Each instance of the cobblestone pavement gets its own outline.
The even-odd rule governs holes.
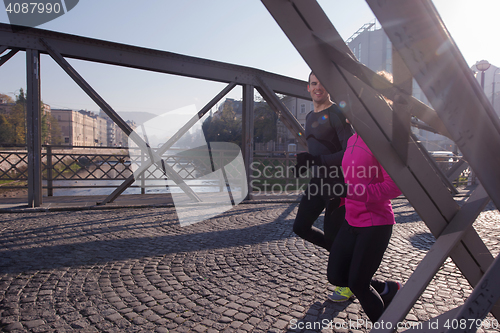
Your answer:
[[[343,303],[330,303],[326,295],[334,289],[326,280],[327,252],[293,235],[292,225],[297,209],[297,203],[272,203],[268,204],[242,204],[218,217],[183,228],[177,224],[174,208],[157,208],[0,214],[0,330],[7,332],[206,332],[316,332],[349,331],[337,328],[348,322],[352,332],[369,332],[368,327],[363,322],[368,320],[356,299]],[[377,276],[405,281],[435,240],[406,200],[396,199],[393,204],[397,219],[392,239]],[[462,304],[472,289],[452,262],[448,259],[406,318],[408,324],[421,322]],[[499,212],[490,204],[474,225],[494,255],[498,255],[500,235]]]

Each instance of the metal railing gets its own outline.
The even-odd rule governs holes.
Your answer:
[[[94,183],[90,185],[54,185],[54,181],[88,181],[117,180],[124,179],[131,174],[130,165],[127,148],[119,147],[104,147],[82,146],[74,147],[45,145],[42,150],[42,178],[45,182],[44,187],[47,191],[47,196],[52,196],[54,189],[71,188],[90,188],[114,187],[117,185],[98,185]],[[0,179],[2,188],[17,189],[27,187],[18,183],[28,181],[28,154],[26,146],[14,145],[4,145],[0,150]]]
[[[42,157],[42,178],[44,182],[43,188],[47,190],[47,195],[52,196],[55,189],[108,188],[116,188],[117,184],[109,181],[122,181],[132,175],[135,166],[139,166],[149,158],[137,148],[139,153],[135,154],[134,149],[125,147],[51,146],[43,146]],[[18,182],[28,181],[27,168],[27,151],[25,146],[11,146],[0,148],[0,174],[1,188],[13,189],[26,188]],[[189,150],[192,154],[188,156],[180,156],[176,154],[181,149],[171,149],[162,155],[162,159],[178,173],[184,181],[195,180],[201,175],[210,171],[211,165],[202,154],[196,154],[197,150]],[[140,188],[143,195],[146,188],[164,187],[175,187],[176,185],[170,182],[165,182],[165,176],[161,168],[157,165],[152,165],[136,182],[132,187]],[[224,165],[228,163],[230,157],[226,156],[224,151],[211,152],[216,165]],[[222,191],[225,184],[222,179],[214,179],[209,185]],[[203,184],[189,184],[194,187],[207,186],[207,181]],[[63,181],[74,181],[71,185]]]
[[[146,160],[147,156],[141,155],[139,148],[136,155],[131,148],[124,147],[62,146],[45,145],[42,150],[42,175],[44,182],[43,188],[47,190],[47,196],[54,196],[54,190],[63,189],[114,188],[118,185],[112,181],[122,181],[132,175],[134,167],[139,165]],[[301,178],[296,179],[291,169],[295,164],[295,152],[255,150],[253,158],[253,162],[247,171],[251,177],[249,191],[257,192],[280,192],[303,190],[309,179],[307,175]],[[28,180],[27,167],[27,154],[26,146],[17,145],[4,145],[0,150],[0,188],[9,189],[27,188],[23,183]],[[212,167],[201,155],[180,156],[176,154],[180,149],[169,149],[162,157],[164,161],[174,168],[184,181],[194,181]],[[145,194],[147,188],[154,188],[177,187],[173,182],[165,182],[164,172],[157,166],[153,165],[142,175],[136,181],[131,187],[141,189],[141,194]],[[474,182],[474,175],[467,167],[453,182],[454,186],[465,186]],[[447,161],[435,161],[439,168],[445,173],[460,161],[460,157]],[[191,187],[210,186],[221,191],[225,185],[223,179],[215,179],[211,182],[202,184],[190,183]],[[228,162],[223,152],[218,156],[213,157],[219,161],[215,164],[222,165]]]

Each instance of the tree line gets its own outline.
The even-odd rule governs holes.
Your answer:
[[[231,101],[227,101],[219,112],[208,117],[202,124],[202,131],[207,142],[229,142],[234,143],[241,147],[242,143],[242,118],[238,116],[235,111],[235,107]],[[0,144],[9,144],[26,145],[26,96],[24,90],[21,88],[14,102],[10,96],[4,94],[0,94],[0,99],[5,101],[10,107],[8,112],[4,113],[0,113]],[[277,123],[278,117],[267,104],[259,103],[254,112],[254,142],[262,143],[266,143],[272,140],[276,140],[277,132]],[[62,143],[62,134],[60,126],[56,118],[49,113],[41,110],[42,118],[42,144],[48,144],[57,145]],[[187,134],[178,142],[186,144],[190,141],[195,141],[191,134]]]
[[[4,101],[4,105],[10,105],[9,111],[5,113],[0,114],[0,144],[7,144],[26,145],[26,137],[27,123],[26,119],[27,103],[26,96],[23,89],[21,88],[16,96],[15,102],[10,96],[4,94],[0,94],[0,99]],[[42,144],[50,144],[57,145],[62,143],[62,133],[58,121],[48,112],[44,112],[43,109],[40,110],[42,117],[41,121],[42,125]]]
[[[231,101],[225,103],[222,109],[217,116],[212,115],[204,121],[202,127],[205,137],[208,142],[229,142],[234,143],[241,147],[242,143],[242,118],[237,116]],[[277,133],[277,123],[278,117],[267,104],[259,104],[254,111],[254,142],[265,143],[276,139]]]

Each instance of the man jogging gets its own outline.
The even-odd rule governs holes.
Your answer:
[[[351,125],[347,123],[346,119],[337,105],[331,101],[330,96],[315,75],[311,72],[307,89],[311,96],[313,102],[314,110],[307,115],[305,130],[308,152],[297,154],[297,163],[295,169],[296,177],[310,169],[312,177],[299,205],[297,216],[294,222],[293,231],[302,238],[330,251],[332,244],[345,216],[345,209],[335,191],[341,193],[344,180],[341,168],[342,160],[348,139],[352,136],[353,132]],[[332,295],[328,296],[330,300],[337,302],[348,300],[354,294],[346,287],[337,287]],[[319,216],[325,209],[324,226],[323,231],[313,226],[315,221]]]

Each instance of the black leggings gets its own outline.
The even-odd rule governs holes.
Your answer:
[[[380,264],[392,234],[392,225],[387,225],[367,227],[355,227],[351,226],[345,221],[342,225],[334,242],[331,249],[329,258],[327,271],[328,281],[332,284],[338,286],[349,287],[358,299],[365,312],[372,322],[376,322],[380,317],[384,310],[384,304],[379,294],[384,289],[384,282],[377,281],[372,279]]]
[[[340,198],[332,197],[326,190],[312,191],[308,188],[301,200],[293,227],[293,231],[300,237],[312,243],[322,247],[329,251],[338,232],[345,218],[345,206],[339,207],[340,202]],[[326,207],[323,231],[313,226],[314,222]],[[310,184],[319,184],[320,180],[316,179],[312,179]],[[325,184],[325,189],[329,187]]]

